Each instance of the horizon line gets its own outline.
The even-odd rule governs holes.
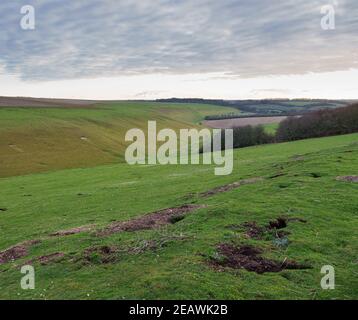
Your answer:
[[[297,100],[312,100],[312,101],[316,100],[343,101],[353,101],[358,100],[358,97],[353,99],[341,98],[337,98],[333,99],[329,98],[309,98],[305,97],[287,98],[256,98],[258,99],[250,98],[246,99],[240,98],[235,99],[229,98],[230,99],[222,98],[214,98],[192,97],[183,97],[185,98],[177,97],[149,99],[96,99],[76,98],[50,97],[28,96],[1,96],[0,94],[0,99],[33,99],[56,100],[64,100],[81,101],[102,102],[106,102],[129,101],[149,101],[147,102],[166,100],[202,100],[221,101],[219,100],[226,101],[257,101],[255,100],[263,101],[268,100],[273,101],[288,100],[292,101]]]

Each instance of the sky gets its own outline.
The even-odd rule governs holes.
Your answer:
[[[150,99],[176,97],[218,98],[229,99],[304,98],[358,99],[358,1],[352,0],[156,0],[147,1],[127,0],[78,1],[67,0],[0,0],[0,96],[20,96],[97,99]],[[20,26],[25,14],[20,11],[24,5],[31,5],[35,11],[35,28],[26,31]],[[328,5],[334,9],[335,24],[334,29],[326,30],[321,25],[321,21],[328,13],[321,8]]]

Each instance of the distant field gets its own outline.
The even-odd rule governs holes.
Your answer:
[[[230,128],[241,127],[249,125],[254,125],[252,126],[259,125],[276,124],[286,119],[288,117],[282,116],[284,117],[278,116],[276,117],[257,117],[243,118],[239,118],[220,120],[212,120],[204,121],[203,123],[207,126],[213,128],[217,128],[221,129]]]
[[[279,126],[279,123],[274,123],[270,124],[265,124],[263,125],[265,132],[273,135],[275,134]]]
[[[301,114],[314,111],[321,109],[327,109],[343,107],[354,102],[354,100],[338,100],[312,99],[276,99],[254,100],[221,100],[199,99],[166,99],[162,100],[157,100],[163,103],[171,102],[184,103],[201,103],[219,105],[225,107],[230,107],[240,111],[241,113],[261,115],[270,115],[275,116],[284,115]],[[227,114],[224,112],[217,118],[226,118]],[[206,119],[210,121],[215,119]],[[235,113],[234,111],[229,113]]]
[[[130,166],[126,164],[113,164],[91,168],[63,170],[52,172],[0,179],[0,299],[257,299],[356,299],[358,295],[357,260],[358,245],[357,232],[358,184],[343,177],[358,175],[358,134],[340,136],[253,147],[235,150],[233,174],[228,176],[214,176],[214,165],[156,166]],[[20,266],[29,263],[35,266],[36,290],[20,290]],[[227,249],[235,247],[256,253],[246,253],[245,259],[252,262],[246,269],[228,265]],[[321,290],[321,267],[328,264],[334,266],[336,274],[336,290]],[[170,220],[160,220],[161,215],[172,211],[157,211],[164,209],[181,207],[188,211],[184,214],[171,215]],[[285,217],[287,225],[278,230],[266,227],[280,217]],[[278,268],[275,272],[256,273],[266,260]],[[45,113],[44,118],[64,117],[64,113]],[[301,268],[292,269],[282,267],[292,260]],[[67,114],[71,120],[67,126],[72,127],[78,116]],[[27,153],[27,159],[36,158],[36,154]],[[88,124],[88,116],[78,124]],[[153,224],[152,217],[161,224]],[[40,122],[44,129],[48,130],[44,123]]]
[[[125,134],[130,128],[138,128],[146,130],[148,120],[156,120],[159,128],[170,128],[175,129],[201,127],[200,122],[208,115],[214,115],[223,112],[230,113],[234,109],[211,105],[140,102],[108,102],[100,104],[82,105],[83,101],[76,101],[76,105],[67,104],[63,107],[52,106],[39,108],[34,106],[0,108],[0,177],[48,171],[67,168],[86,167],[104,164],[123,162],[124,152],[127,145],[124,140]],[[46,99],[41,99],[41,103],[47,103]],[[21,104],[20,100],[16,100],[16,104]],[[59,103],[59,101],[50,100],[54,103]]]

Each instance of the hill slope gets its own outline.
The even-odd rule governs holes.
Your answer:
[[[116,163],[122,161],[126,146],[124,139],[127,130],[134,128],[146,129],[148,120],[156,120],[159,128],[162,127],[175,129],[197,127],[202,119],[207,115],[230,111],[233,109],[211,105],[189,104],[166,104],[139,102],[116,102],[79,107],[75,106],[43,108],[30,107],[18,108],[0,108],[0,177],[33,173],[67,168],[86,167],[102,164]]]
[[[291,298],[300,299],[355,299],[358,294],[358,286],[356,274],[358,185],[336,177],[356,175],[358,171],[358,134],[347,135],[235,150],[235,170],[231,176],[215,176],[213,166],[154,166],[132,167],[125,164],[110,165],[93,168],[64,170],[56,172],[0,179],[0,233],[0,250],[19,245],[0,253],[0,298],[72,299],[110,298],[115,299],[273,299]],[[280,269],[295,260],[301,270],[285,270],[260,274],[249,270],[233,268],[235,260],[244,257],[251,263],[267,264]],[[30,260],[36,267],[36,290],[20,290],[20,266]],[[328,264],[334,266],[336,271],[336,290],[321,290],[321,267]],[[175,207],[182,214],[172,215],[168,221],[163,218],[169,212],[157,210]],[[278,217],[286,218],[287,226],[273,227]],[[240,253],[231,252],[234,262],[227,257],[231,245],[241,249]],[[156,222],[147,226],[148,218],[142,218],[148,212]],[[18,258],[13,262],[3,262],[12,255]]]

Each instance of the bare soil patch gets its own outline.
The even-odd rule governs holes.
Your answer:
[[[17,260],[28,255],[28,249],[32,246],[41,242],[40,240],[30,240],[32,241],[27,241],[16,245],[9,248],[5,250],[0,252],[0,264],[3,264]]]
[[[151,213],[128,221],[124,221],[114,222],[98,233],[97,235],[102,236],[112,235],[111,234],[125,231],[130,232],[142,230],[154,229],[164,225],[177,222],[179,219],[174,217],[180,217],[180,220],[188,213],[205,206],[201,205],[184,205],[179,207],[166,209]]]
[[[245,229],[246,230],[246,234],[249,238],[256,239],[261,239],[266,231],[266,228],[264,227],[259,226],[255,221],[251,222],[247,222],[242,225]]]
[[[216,253],[210,257],[209,263],[216,268],[223,268],[244,269],[261,274],[267,272],[279,272],[285,269],[308,269],[310,266],[298,263],[296,261],[288,260],[286,257],[282,262],[262,257],[263,251],[262,249],[248,245],[235,246],[234,244],[226,243],[218,244]],[[236,225],[227,226],[234,230],[238,230],[243,227],[248,237],[253,239],[260,240],[264,239],[265,236],[274,237],[273,240],[274,244],[279,247],[286,247],[289,242],[287,236],[289,233],[281,229],[285,229],[290,221],[295,221],[306,222],[306,220],[299,218],[292,218],[280,217],[270,221],[264,226],[260,226],[254,221],[245,223],[240,226]]]
[[[79,261],[86,265],[91,264],[104,264],[115,263],[120,260],[120,255],[123,254],[137,255],[142,254],[148,251],[152,251],[154,252],[163,248],[167,246],[169,242],[176,241],[183,241],[189,238],[183,235],[174,236],[167,236],[154,239],[147,240],[135,241],[134,242],[122,247],[105,245],[92,247],[85,249],[81,255],[81,256],[74,260]]]
[[[83,254],[83,258],[86,264],[93,264],[91,263],[100,264],[106,264],[115,262],[118,258],[117,255],[118,251],[119,251],[117,247],[113,246],[109,246],[105,245],[106,246],[93,247],[86,249]]]
[[[266,228],[271,230],[274,229],[282,229],[287,227],[287,219],[285,218],[280,217],[275,220],[273,220],[269,222],[269,226]]]
[[[47,265],[51,263],[56,262],[62,258],[64,257],[64,253],[60,252],[50,254],[41,256],[32,260],[29,261],[25,264],[31,264],[35,262],[39,262],[42,265]]]
[[[336,180],[341,181],[349,182],[358,183],[358,176],[340,176],[336,178]]]
[[[260,181],[263,181],[263,178],[259,177],[255,177],[255,178],[244,179],[230,184],[218,187],[202,193],[199,195],[202,197],[207,197],[212,196],[219,193],[227,192],[240,187],[244,185],[247,185],[256,183]]]
[[[297,262],[285,259],[283,262],[268,259],[261,256],[263,250],[259,248],[247,245],[239,247],[229,244],[224,243],[218,245],[217,250],[218,256],[215,258],[211,258],[210,263],[216,267],[228,267],[234,269],[244,269],[261,274],[268,272],[279,272],[285,269],[307,269],[309,266],[297,263]]]
[[[73,228],[71,229],[58,231],[51,234],[49,235],[52,236],[67,236],[84,232],[88,232],[91,231],[94,226],[92,225],[90,226],[84,226]]]
[[[255,221],[249,222],[245,222],[242,226],[245,230],[246,235],[250,238],[260,240],[264,237],[265,234],[274,232],[274,236],[277,238],[283,238],[290,234],[288,233],[290,232],[282,230],[287,227],[289,222],[294,222],[298,221],[299,222],[306,223],[307,221],[301,218],[291,218],[279,217],[279,218],[269,221],[268,225],[264,226],[259,226]]]

